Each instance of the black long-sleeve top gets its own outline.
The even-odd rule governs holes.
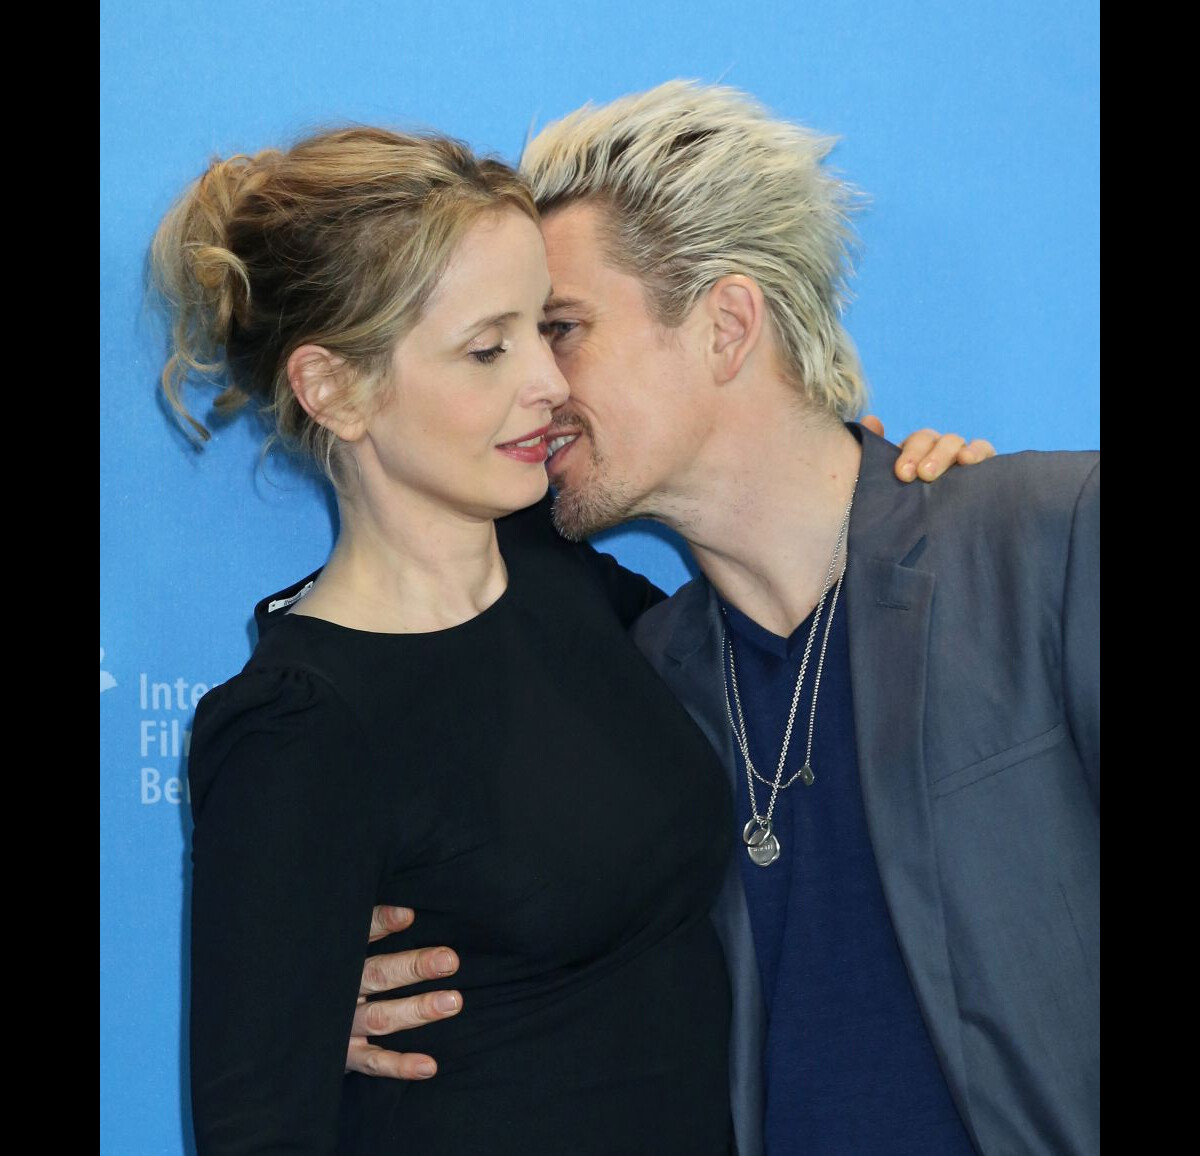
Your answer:
[[[259,604],[261,639],[244,671],[205,696],[197,711],[189,763],[194,810],[190,1076],[199,1153],[654,1153],[696,1156],[728,1152],[728,983],[721,949],[707,915],[727,864],[732,819],[725,775],[707,742],[627,637],[625,627],[661,593],[586,546],[569,546],[552,531],[543,504],[497,523],[510,584],[493,606],[458,627],[424,634],[373,634],[286,612],[287,592]],[[378,1040],[385,1046],[435,1055],[440,1071],[429,1081],[403,1082],[342,1073],[372,909],[378,902],[411,905],[419,917],[402,942],[381,941],[375,951],[446,944],[458,950],[464,1009],[454,1018]]]

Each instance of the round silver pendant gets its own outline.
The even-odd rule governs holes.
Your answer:
[[[799,777],[805,786],[812,786],[815,780],[815,776],[810,765],[805,764],[799,773]]]
[[[760,844],[746,848],[750,858],[757,866],[766,867],[775,862],[780,857],[780,845],[777,838],[773,834],[769,834]]]
[[[770,820],[765,820],[761,825],[757,819],[753,818],[748,821],[743,830],[743,841],[749,847],[756,847],[762,844],[771,834],[772,828]]]

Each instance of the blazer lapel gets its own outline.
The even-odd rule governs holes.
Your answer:
[[[765,1111],[762,1060],[766,1043],[766,1012],[748,910],[736,855],[742,851],[739,843],[730,859],[722,889],[711,915],[724,949],[733,991],[733,1010],[730,1053],[732,1104],[739,1156],[756,1156],[763,1151],[762,1125]],[[675,620],[675,629],[665,645],[666,660],[660,672],[713,745],[726,769],[731,791],[736,801],[738,767],[726,712],[722,658],[722,621],[715,590],[701,577],[679,596],[682,602]]]
[[[675,616],[675,627],[664,648],[669,661],[661,672],[698,724],[722,760],[732,791],[737,787],[735,755],[731,732],[726,717],[723,674],[721,662],[722,619],[715,591],[705,578],[699,578],[690,585],[683,595],[687,600]]]
[[[904,486],[892,476],[895,448],[864,430],[860,479],[849,534],[849,560],[845,580],[856,742],[867,822],[885,895],[905,963],[951,1091],[967,1128],[974,1134],[968,1112],[959,1015],[949,960],[923,752],[923,726],[930,617],[935,584],[934,575],[917,567],[924,544],[924,483]]]

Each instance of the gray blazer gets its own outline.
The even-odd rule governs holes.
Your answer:
[[[869,829],[890,913],[910,977],[953,1096],[977,1148],[986,1154],[1096,1153],[1099,1145],[1099,454],[1023,452],[952,472],[935,485],[902,485],[891,474],[897,448],[854,426],[863,443],[863,460],[849,534],[849,559],[843,592],[849,635],[857,751]],[[722,697],[720,613],[712,587],[700,577],[643,616],[634,631],[639,645],[707,734],[733,776],[739,773]],[[762,1054],[766,1019],[748,913],[735,861],[713,915],[726,948],[734,989],[734,1031],[731,1054],[734,1109],[740,1156],[762,1152]]]

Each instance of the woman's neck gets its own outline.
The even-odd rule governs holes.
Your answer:
[[[382,633],[420,633],[452,628],[475,617],[495,602],[507,588],[507,572],[498,545],[494,521],[485,516],[472,516],[414,502],[381,510],[378,505],[339,497],[340,533],[330,557],[314,587],[290,612],[323,618],[348,627]]]

